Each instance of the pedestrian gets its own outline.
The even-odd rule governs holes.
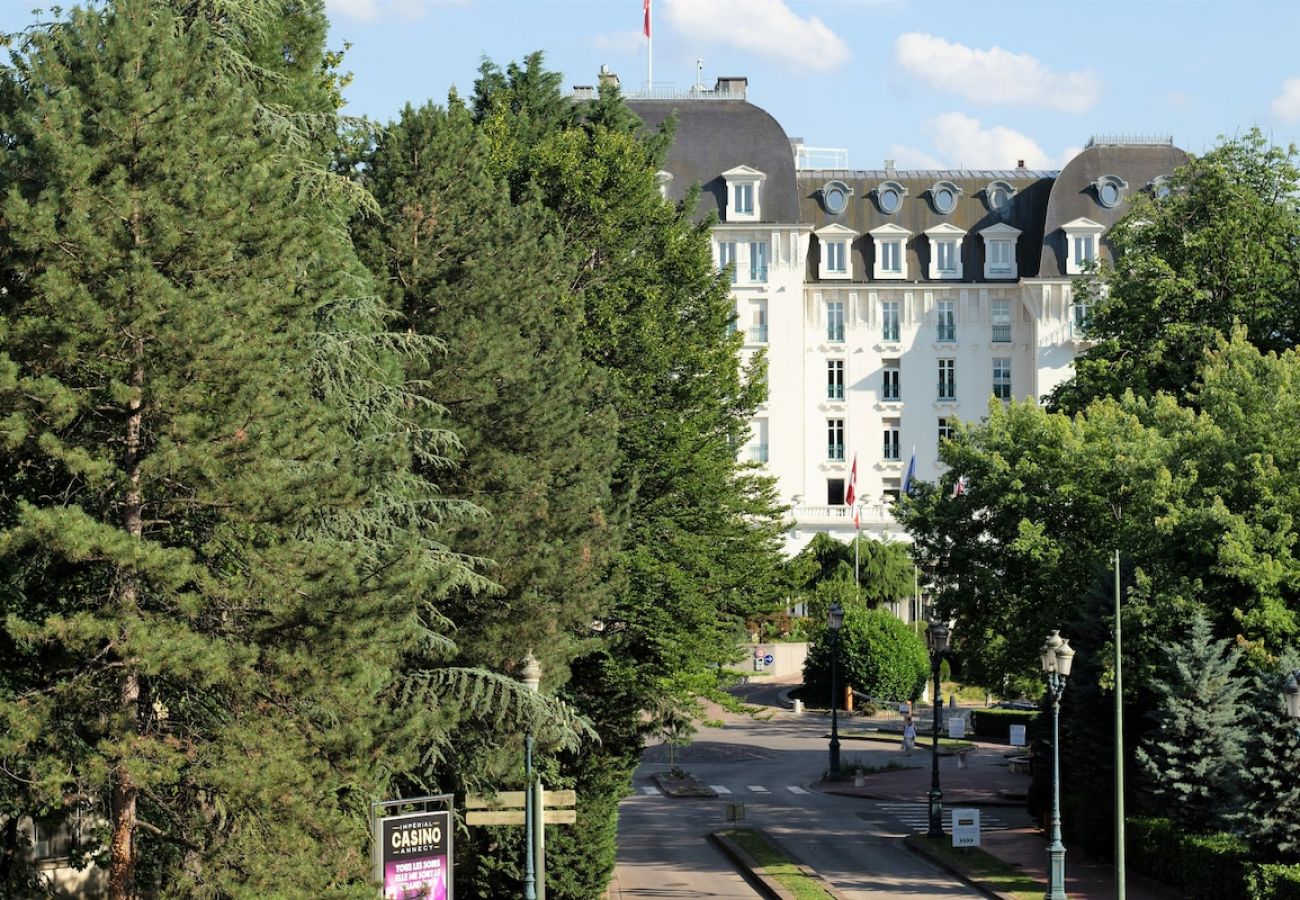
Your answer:
[[[911,715],[906,715],[905,720],[903,734],[903,748],[907,755],[911,756],[916,737],[916,728]]]

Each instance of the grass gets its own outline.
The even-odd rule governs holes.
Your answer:
[[[901,733],[885,731],[866,731],[860,732],[841,733],[841,739],[877,741],[887,743],[901,744],[903,739]],[[974,749],[975,745],[967,741],[940,737],[939,746],[941,752],[961,752]],[[932,744],[932,738],[928,735],[917,734],[916,749],[930,749]]]
[[[799,900],[830,900],[831,896],[821,885],[818,879],[806,873],[755,829],[739,828],[722,832],[744,850],[754,862]]]
[[[1041,900],[1046,886],[1029,875],[977,848],[952,848],[950,837],[931,838],[918,834],[908,839],[913,845],[924,848],[925,854],[941,862],[971,879],[980,882],[998,892],[1015,900]]]

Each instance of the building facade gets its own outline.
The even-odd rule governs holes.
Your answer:
[[[875,171],[809,167],[812,154],[765,111],[747,101],[745,78],[720,79],[716,87],[667,98],[629,97],[629,105],[651,128],[676,115],[676,140],[659,180],[667,199],[680,201],[698,186],[698,217],[714,217],[713,248],[718,268],[729,271],[746,357],[762,351],[768,360],[768,397],[755,419],[741,458],[761,463],[777,480],[779,495],[791,505],[795,523],[786,550],[796,552],[821,530],[851,540],[856,512],[862,529],[879,536],[904,537],[891,512],[913,459],[915,478],[934,481],[941,473],[938,446],[955,419],[974,422],[987,414],[990,402],[1043,397],[1070,375],[1075,356],[1085,345],[1086,304],[1074,302],[1073,283],[1110,254],[1107,233],[1139,192],[1161,195],[1172,172],[1187,158],[1169,139],[1096,137],[1060,171],[1035,171],[1018,163],[1000,170],[898,170],[889,162]],[[846,489],[856,457],[856,511],[845,505]]]

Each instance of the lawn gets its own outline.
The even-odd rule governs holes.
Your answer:
[[[1042,900],[1046,886],[1027,874],[977,848],[952,848],[950,837],[932,838],[922,835],[915,835],[906,839],[908,843],[930,857],[1007,897],[1017,900]]]
[[[829,900],[833,896],[822,888],[820,880],[804,872],[778,848],[768,841],[762,833],[755,829],[737,828],[721,832],[744,850],[757,865],[765,870],[768,875],[776,880],[798,900]]]

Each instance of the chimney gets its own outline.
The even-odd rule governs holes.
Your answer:
[[[730,76],[728,77],[719,77],[716,82],[714,92],[724,93],[722,92],[739,94],[742,98],[746,96],[748,78],[744,76]]]
[[[895,159],[884,159],[884,165],[887,175],[895,175]]]
[[[594,86],[586,85],[574,85],[572,91],[572,98],[577,101],[591,100],[595,98],[596,94]]]
[[[617,88],[621,85],[618,77],[614,72],[610,71],[607,65],[602,64],[599,74],[599,83],[602,87],[607,86],[611,86]]]
[[[1017,169],[1025,169],[1025,160],[1017,160]]]

